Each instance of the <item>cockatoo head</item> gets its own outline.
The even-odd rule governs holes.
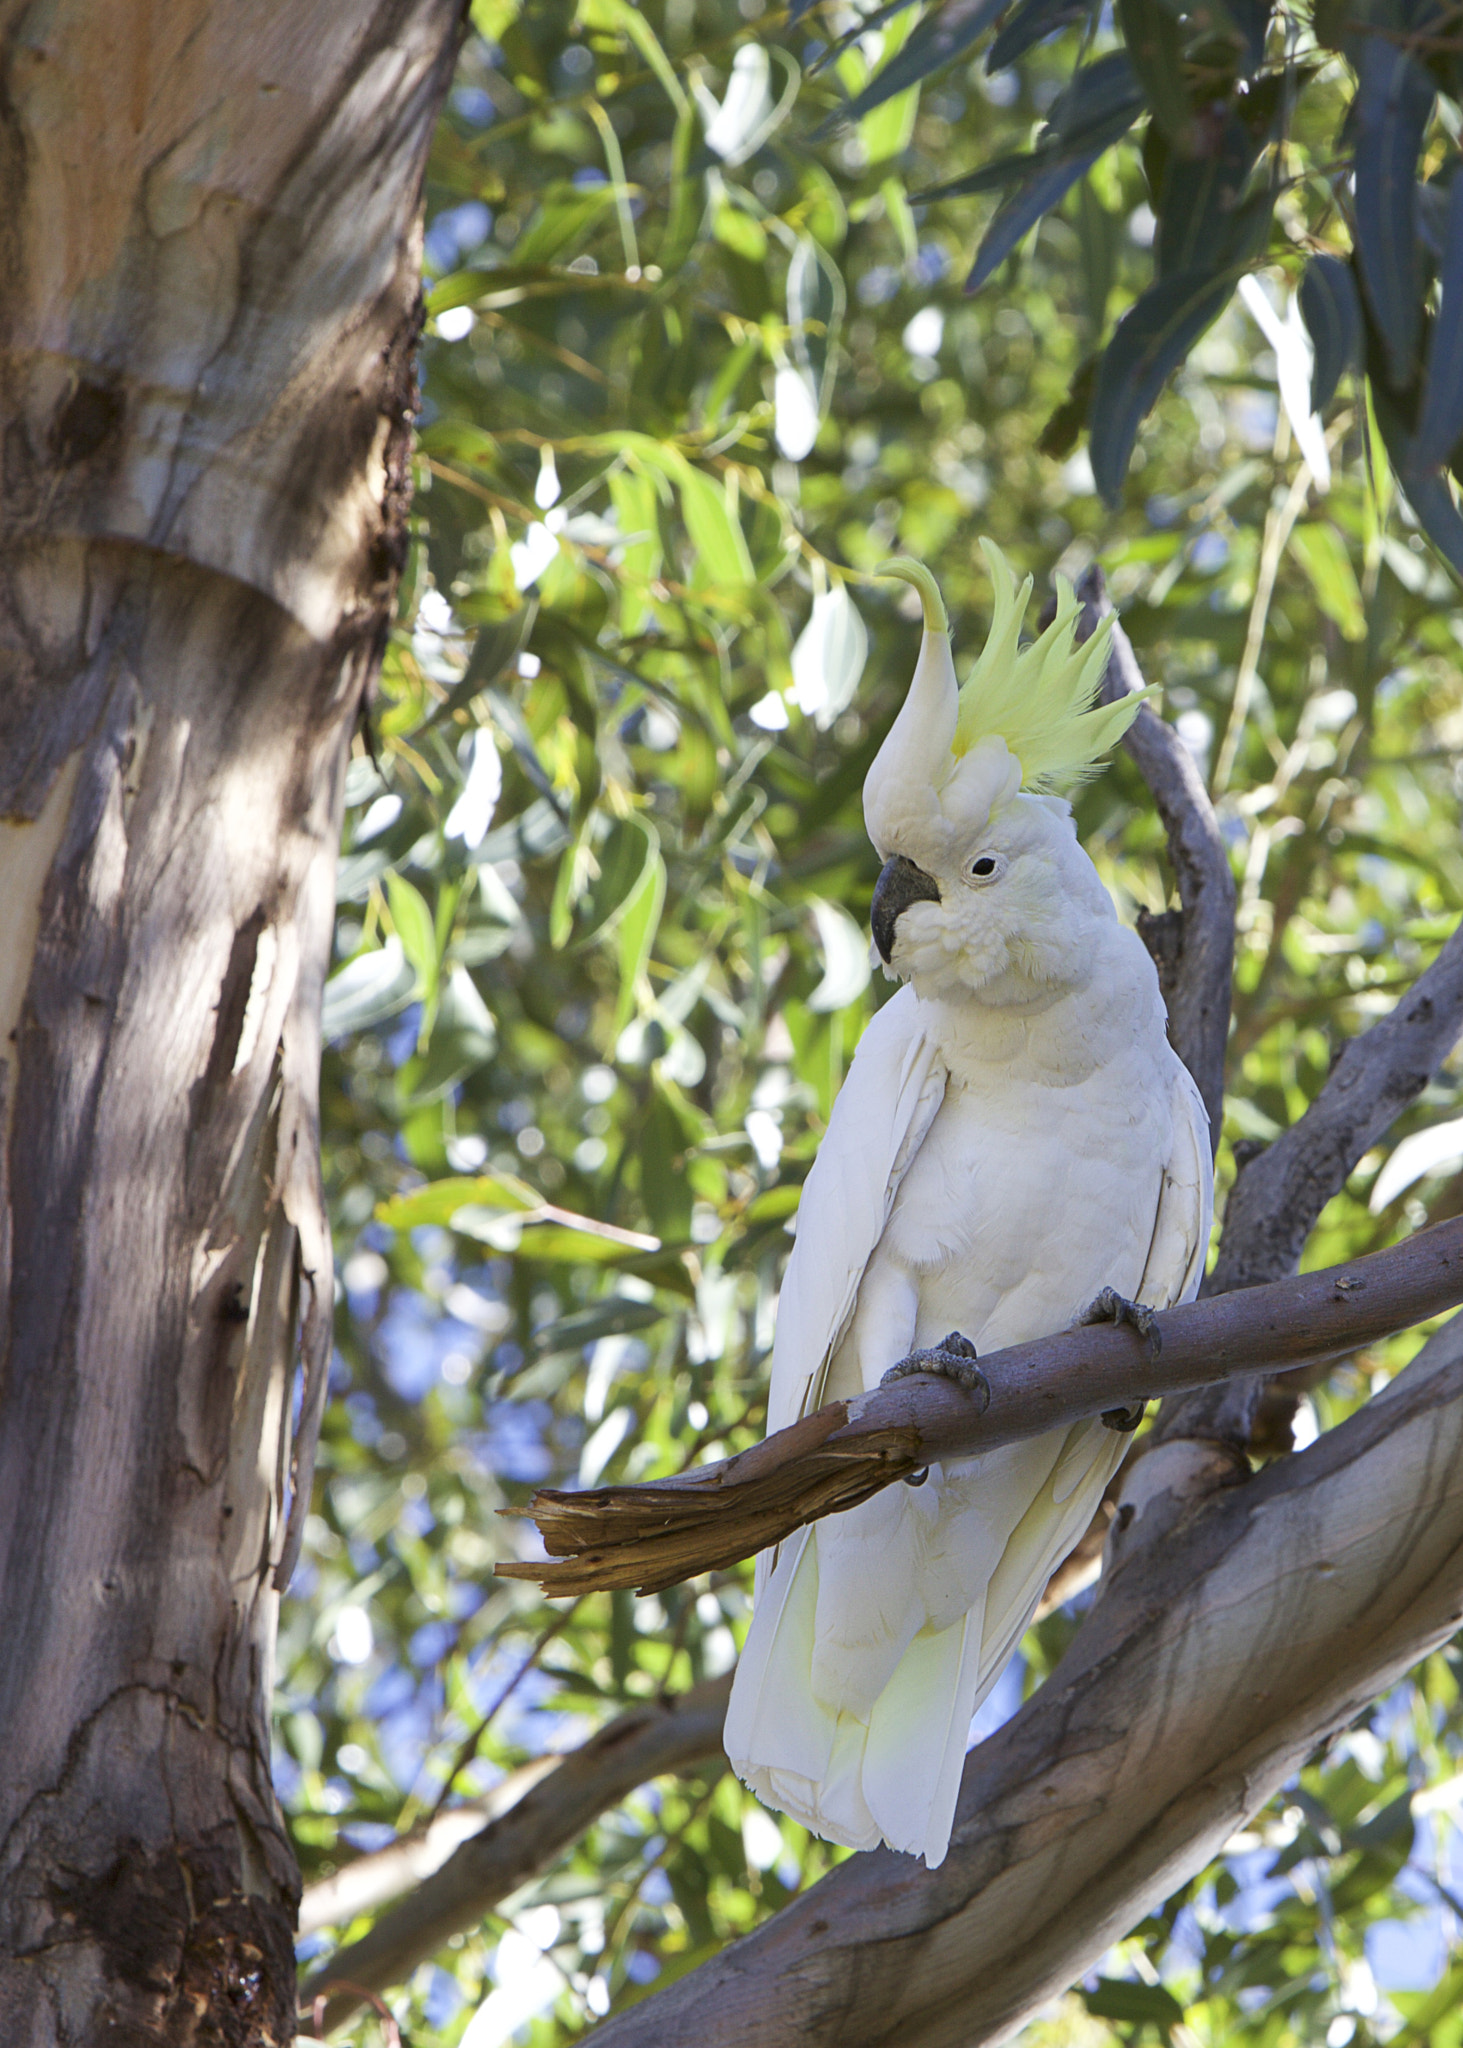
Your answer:
[[[957,686],[944,607],[932,577],[920,564],[897,560],[885,571],[917,584],[925,604],[925,634],[909,694],[865,781],[864,810],[868,833],[885,862],[871,906],[874,941],[887,968],[928,997],[978,993],[1018,995],[1029,986],[1079,979],[1084,957],[1084,927],[1115,914],[1102,882],[1077,840],[1068,804],[1049,787],[1079,781],[1125,730],[1143,701],[1137,694],[1104,707],[1092,703],[1107,662],[1107,622],[1081,647],[1073,646],[1080,607],[1071,587],[1060,582],[1056,619],[1037,641],[1020,649],[1019,631],[1032,583],[1020,587],[999,549],[983,541],[996,599],[990,637],[963,688]]]

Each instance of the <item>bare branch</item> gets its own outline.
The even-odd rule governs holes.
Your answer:
[[[337,2028],[361,2006],[361,1996],[400,1982],[454,1934],[475,1923],[521,1885],[543,1872],[598,1816],[650,1779],[720,1755],[721,1729],[730,1686],[729,1674],[680,1695],[649,1702],[619,1715],[578,1750],[562,1758],[546,1760],[550,1767],[509,1809],[454,1850],[449,1859],[359,1941],[336,1953],[301,1990],[301,2008],[307,2013],[322,1994],[326,1995],[325,2029]]]
[[[1183,909],[1140,918],[1139,929],[1158,965],[1173,1044],[1196,1081],[1209,1113],[1212,1148],[1217,1149],[1222,1113],[1225,1060],[1231,1005],[1236,889],[1214,811],[1195,761],[1177,734],[1145,704],[1124,740],[1150,790],[1165,829]],[[1114,623],[1101,701],[1113,702],[1146,686],[1132,647],[1120,623]],[[1087,633],[1112,610],[1100,569],[1094,564],[1079,582]]]
[[[924,1464],[992,1449],[1107,1411],[1257,1369],[1275,1370],[1346,1352],[1463,1302],[1463,1218],[1454,1218],[1375,1254],[1330,1269],[1176,1307],[1157,1315],[1158,1350],[1128,1327],[1084,1326],[993,1354],[980,1362],[989,1395],[970,1394],[946,1379],[914,1372],[849,1402],[834,1402],[732,1459],[647,1484],[570,1492],[539,1490],[529,1505],[551,1557],[546,1561],[498,1566],[500,1576],[538,1579],[552,1595],[571,1595],[618,1586],[654,1591],[764,1550],[806,1524],[864,1499]]]
[[[1322,1090],[1305,1114],[1284,1134],[1245,1167],[1228,1198],[1220,1255],[1207,1291],[1216,1293],[1275,1280],[1294,1270],[1306,1240],[1324,1205],[1341,1189],[1361,1158],[1426,1086],[1463,1033],[1463,927],[1459,926],[1415,985],[1388,1015],[1346,1044]]]
[[[376,1911],[439,1870],[459,1845],[476,1835],[516,1804],[536,1783],[558,1767],[561,1757],[547,1753],[510,1772],[482,1798],[464,1801],[404,1832],[383,1848],[355,1856],[326,1877],[306,1887],[300,1904],[297,1933],[302,1938],[327,1927],[347,1925],[361,1914]]]
[[[751,1936],[601,2028],[592,2038],[604,2048],[975,2048],[1009,2039],[1037,2008],[1097,1961],[1111,1943],[1208,1861],[1325,1738],[1456,1630],[1463,1607],[1463,1318],[1445,1329],[1386,1393],[1303,1453],[1207,1500],[1197,1515],[1167,1490],[1153,1494],[1098,1604],[1058,1670],[1016,1716],[968,1758],[950,1856],[937,1872],[883,1849],[851,1858]]]
[[[1426,972],[1390,1014],[1346,1045],[1320,1094],[1292,1128],[1244,1167],[1228,1197],[1218,1261],[1203,1285],[1205,1296],[1251,1288],[1292,1272],[1321,1209],[1343,1187],[1361,1157],[1423,1089],[1457,1042],[1463,1024],[1463,928],[1460,924]],[[1248,1376],[1194,1395],[1160,1417],[1154,1433],[1161,1438],[1198,1437],[1244,1446],[1249,1443],[1264,1390],[1263,1376]]]

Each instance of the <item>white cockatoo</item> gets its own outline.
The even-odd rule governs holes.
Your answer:
[[[1072,1326],[1101,1298],[1158,1309],[1194,1297],[1202,1274],[1213,1205],[1208,1120],[1196,1086],[1169,1044],[1155,968],[1138,936],[1122,925],[1053,783],[1073,784],[1124,731],[1140,701],[1092,705],[1108,654],[1106,630],[1074,647],[1078,602],[1064,585],[1055,622],[1030,646],[1018,644],[1027,599],[998,550],[984,543],[996,596],[991,636],[963,689],[958,690],[943,606],[930,573],[909,562],[889,566],[923,590],[926,629],[910,693],[865,781],[865,824],[885,864],[872,901],[874,943],[902,987],[866,1028],[806,1184],[778,1312],[769,1394],[769,1433],[829,1400],[867,1392],[915,1348],[942,1347],[952,1376],[971,1378],[970,1358]],[[800,1532],[757,1560],[755,1613],[736,1676],[724,1736],[733,1767],[759,1798],[830,1840],[865,1849],[882,1841],[938,1865],[946,1854],[971,1719],[1017,1646],[1051,1574],[1086,1530],[1127,1440],[1096,1419],[944,1465]]]

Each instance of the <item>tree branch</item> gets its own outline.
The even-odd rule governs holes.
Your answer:
[[[1058,1670],[1018,1714],[968,1758],[949,1858],[935,1873],[887,1849],[851,1858],[756,1932],[598,2031],[595,2048],[972,2048],[1009,2039],[1038,2008],[1096,1962],[1114,1940],[1201,1868],[1322,1741],[1457,1629],[1463,1610],[1463,1317],[1450,1324],[1387,1391],[1309,1449],[1191,1510],[1167,1490],[1150,1497],[1096,1607]]]
[[[1361,1157],[1423,1089],[1457,1042],[1463,1024],[1463,925],[1459,926],[1412,989],[1387,1016],[1347,1043],[1321,1092],[1296,1124],[1243,1168],[1227,1199],[1219,1257],[1202,1290],[1206,1296],[1254,1287],[1292,1272],[1323,1206],[1343,1187]],[[1249,1443],[1265,1382],[1256,1374],[1196,1394],[1159,1418],[1154,1434],[1161,1439],[1204,1438],[1243,1447]]]
[[[1140,917],[1139,930],[1158,964],[1172,1043],[1197,1083],[1209,1115],[1212,1148],[1217,1150],[1221,1122],[1233,968],[1236,889],[1216,816],[1195,761],[1176,732],[1145,704],[1123,742],[1148,785],[1166,832],[1182,910]],[[1120,623],[1115,620],[1100,701],[1110,703],[1146,687],[1134,651]],[[1085,606],[1078,634],[1084,638],[1113,610],[1099,566],[1094,563],[1076,586]]]
[[[1220,1254],[1206,1291],[1216,1293],[1275,1280],[1294,1270],[1307,1238],[1323,1207],[1343,1186],[1363,1155],[1427,1085],[1463,1033],[1463,927],[1460,923],[1427,970],[1390,1013],[1345,1045],[1320,1094],[1294,1126],[1246,1165],[1229,1195]]]
[[[560,1756],[546,1753],[510,1772],[482,1797],[461,1802],[403,1832],[383,1848],[354,1856],[329,1875],[304,1888],[296,1932],[301,1939],[327,1927],[346,1926],[362,1914],[375,1912],[438,1871],[459,1845],[477,1835],[519,1802],[536,1783],[560,1766]]]
[[[304,2013],[336,1983],[343,1987],[326,2003],[326,2030],[342,2025],[364,2002],[359,1995],[402,1982],[421,1960],[434,1954],[453,1934],[476,1922],[519,1887],[545,1870],[598,1816],[652,1778],[720,1755],[721,1731],[731,1681],[728,1674],[684,1694],[645,1703],[622,1713],[571,1755],[545,1760],[548,1767],[514,1804],[457,1848],[418,1887],[360,1940],[337,1952],[304,1986],[299,1999]],[[397,1857],[404,1845],[393,1844],[381,1856]],[[440,1829],[459,1810],[453,1809],[435,1824]]]
[[[911,1374],[850,1402],[836,1401],[731,1459],[649,1484],[569,1492],[541,1489],[529,1504],[550,1555],[548,1561],[497,1566],[499,1576],[538,1579],[553,1596],[617,1587],[656,1591],[703,1571],[727,1568],[827,1514],[845,1510],[924,1464],[992,1449],[1113,1409],[1219,1380],[1238,1371],[1274,1370],[1344,1353],[1463,1302],[1463,1218],[1454,1218],[1382,1251],[1330,1269],[1171,1308],[1155,1318],[1161,1347],[1153,1351],[1134,1330],[1109,1325],[1081,1327],[995,1353],[980,1363],[990,1393],[984,1402],[944,1378]]]

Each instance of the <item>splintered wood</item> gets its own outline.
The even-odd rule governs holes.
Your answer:
[[[572,1492],[544,1488],[535,1494],[526,1513],[539,1527],[550,1560],[499,1564],[497,1576],[539,1581],[549,1595],[574,1597],[597,1590],[628,1588],[651,1594],[710,1570],[724,1569],[779,1542],[801,1526],[857,1505],[920,1464],[918,1433],[911,1427],[889,1427],[839,1442],[834,1434],[848,1424],[848,1404],[835,1401],[768,1440],[730,1459],[665,1480]]]

